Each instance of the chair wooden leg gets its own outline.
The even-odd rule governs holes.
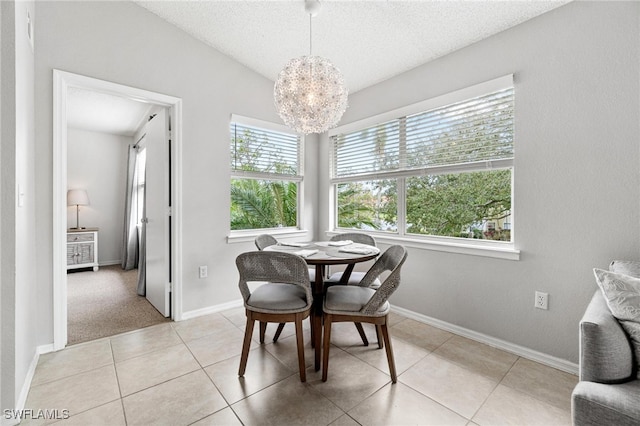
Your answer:
[[[299,368],[300,378],[301,382],[306,382],[306,369],[304,353],[304,344],[302,324],[302,314],[297,314],[295,322],[296,334]]]
[[[314,349],[315,353],[314,358],[314,367],[316,372],[320,369],[322,342],[322,315],[314,315],[313,322],[314,320],[314,326],[316,331],[314,335]]]
[[[247,311],[247,320],[243,345],[240,364],[238,375],[242,377],[245,373],[247,361],[251,343],[252,336],[254,325],[254,321],[251,316],[251,314]]]
[[[274,336],[273,340],[274,344],[278,339],[285,325],[285,323],[280,323],[278,326],[278,327]]]
[[[381,327],[380,325],[376,325],[376,332],[378,344],[378,348],[381,349],[383,348],[383,340],[381,332]]]
[[[391,342],[388,331],[387,324],[385,323],[380,326],[384,340],[384,343],[388,360],[390,375],[393,383],[397,383],[397,377],[396,373],[395,362]]]
[[[365,333],[361,323],[357,322],[355,323],[354,323],[363,342],[364,346],[368,346],[369,344],[368,340]]]
[[[323,352],[322,379],[323,383],[327,381],[328,371],[329,353],[330,347],[331,325],[332,318],[330,314],[326,314],[324,317],[324,333]]]
[[[265,335],[267,324],[266,322],[260,322],[260,331],[259,340],[261,344],[264,344]]]

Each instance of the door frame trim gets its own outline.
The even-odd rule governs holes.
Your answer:
[[[168,108],[171,121],[171,229],[171,269],[172,273],[171,318],[176,321],[182,320],[182,141],[182,99],[171,96],[54,69],[53,74],[53,174],[52,178],[53,194],[53,350],[60,350],[67,345],[67,298],[66,253],[67,208],[66,203],[67,181],[67,90],[71,87],[101,92],[161,106]]]

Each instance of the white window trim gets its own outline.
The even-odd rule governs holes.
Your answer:
[[[230,121],[228,122],[237,122],[249,126],[260,128],[267,130],[292,134],[297,134],[289,128],[284,125],[258,119],[243,116],[236,114],[231,114]],[[302,138],[305,137],[302,135],[298,135]]]
[[[302,221],[304,217],[304,190],[303,186],[304,172],[304,145],[305,140],[304,135],[297,135],[300,137],[299,158],[299,176],[289,176],[275,175],[271,176],[267,173],[231,172],[231,179],[237,177],[259,179],[269,179],[298,182],[297,202],[298,204],[297,223],[297,227],[270,228],[266,228],[242,230],[229,230],[227,237],[227,243],[238,243],[251,242],[259,235],[267,233],[275,236],[301,238],[309,236],[309,231],[305,230]],[[280,124],[243,116],[236,114],[231,114],[230,123],[236,122],[245,125],[272,131],[295,134],[289,127]]]
[[[344,133],[348,133],[396,119],[399,117],[408,116],[469,99],[511,87],[513,87],[513,73],[499,78],[498,78],[445,94],[373,116],[354,122],[350,123],[331,129],[328,133],[329,137]]]
[[[516,261],[520,259],[520,250],[513,248],[513,244],[505,242],[484,241],[459,239],[444,237],[436,237],[400,236],[396,234],[376,231],[367,231],[367,233],[373,236],[378,243],[387,244],[401,244],[407,247],[451,253],[486,257]],[[334,228],[334,230],[324,233],[329,237],[344,232],[355,232],[350,228]]]
[[[234,243],[240,243],[253,242],[258,235],[265,234],[269,234],[277,238],[277,237],[289,239],[289,238],[296,239],[303,239],[308,240],[311,234],[308,230],[300,229],[293,227],[288,227],[286,228],[266,228],[254,230],[240,230],[232,231],[227,237],[227,243],[231,244]]]
[[[520,252],[515,245],[515,216],[512,212],[511,227],[511,242],[504,242],[433,236],[403,235],[389,232],[367,231],[381,243],[395,244],[399,243],[413,248],[468,255],[481,256],[516,261],[520,259]],[[381,123],[429,110],[511,87],[513,87],[513,74],[504,76],[400,108],[337,127],[328,132],[329,138],[338,134],[349,133]],[[337,228],[337,212],[335,208],[337,202],[336,185],[340,183],[379,178],[393,178],[400,179],[410,175],[415,175],[415,171],[402,171],[395,173],[375,173],[345,178],[332,178],[330,186],[332,207],[329,226],[330,230],[326,232],[327,237],[342,232],[354,232],[354,228]],[[515,171],[513,165],[514,159],[480,162],[478,170],[511,168],[512,206],[514,195],[514,179]],[[439,171],[437,166],[428,173],[453,173],[466,165],[443,166]],[[398,205],[405,202],[404,185],[398,185]],[[405,209],[401,210],[397,217],[398,223],[405,223]],[[335,161],[331,157],[331,164]]]

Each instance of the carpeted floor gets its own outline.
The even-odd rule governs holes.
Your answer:
[[[75,344],[146,327],[171,320],[162,316],[144,297],[138,296],[136,292],[137,278],[137,270],[125,271],[118,264],[101,267],[96,273],[92,270],[67,273],[68,333],[68,345]]]

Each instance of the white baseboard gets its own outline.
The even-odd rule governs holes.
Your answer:
[[[421,314],[402,308],[393,306],[391,310],[406,317],[435,327],[452,333],[514,354],[522,357],[557,369],[572,374],[578,374],[578,364],[521,346],[452,324]],[[185,312],[182,318],[184,320],[243,306],[242,298],[238,300],[201,309]]]
[[[572,374],[578,374],[578,365],[562,359],[480,333],[399,307],[393,306],[393,311],[406,317],[452,333],[514,354]],[[39,355],[55,351],[53,344],[37,346],[26,376],[15,409],[19,411],[24,409],[26,401],[39,359]],[[182,320],[186,320],[243,306],[242,298],[237,300],[183,313]],[[10,419],[2,418],[2,426],[13,426],[19,424],[19,419]]]
[[[578,374],[578,364],[572,363],[566,360],[546,354],[477,332],[405,309],[393,306],[391,310],[404,316],[452,333],[514,354],[530,360],[535,361],[559,370],[573,374]]]
[[[21,413],[25,408],[27,398],[39,359],[39,355],[54,351],[53,350],[53,344],[46,345],[37,346],[34,355],[30,364],[16,403],[15,412]],[[2,425],[12,426],[20,423],[20,418],[13,418],[7,419],[5,414]]]
[[[209,314],[221,312],[226,310],[244,306],[242,299],[237,299],[237,300],[225,303],[191,311],[183,312],[181,320],[185,320]]]
[[[40,347],[37,347],[31,362],[28,370],[19,396],[17,402],[17,409],[21,410],[25,408],[26,401],[35,372],[39,359],[40,353],[41,355]]]

